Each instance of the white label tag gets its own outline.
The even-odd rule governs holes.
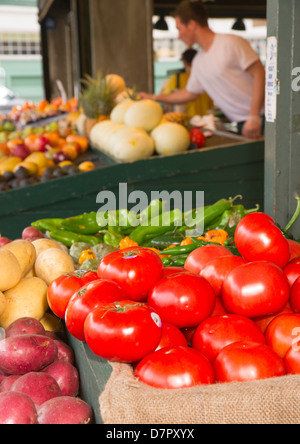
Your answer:
[[[156,313],[152,312],[151,315],[152,318],[155,323],[158,327],[161,327],[162,324],[160,316]]]
[[[267,50],[266,73],[266,121],[273,123],[276,121],[277,113],[277,96],[279,93],[279,85],[277,77],[277,62],[278,42],[276,37],[269,37],[267,40]]]

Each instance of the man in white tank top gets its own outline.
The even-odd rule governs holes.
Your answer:
[[[230,121],[239,122],[243,136],[254,139],[260,138],[262,134],[264,109],[265,89],[265,70],[257,54],[246,40],[238,36],[227,34],[216,34],[209,28],[207,12],[200,0],[183,0],[178,6],[174,14],[180,39],[185,42],[188,47],[198,44],[202,49],[193,60],[190,78],[185,88],[166,95],[154,95],[142,93],[142,98],[150,98],[163,103],[184,103],[194,100],[199,94],[206,92],[212,99],[214,103],[226,116]]]

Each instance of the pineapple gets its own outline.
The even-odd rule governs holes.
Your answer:
[[[115,98],[118,92],[118,89],[112,85],[110,81],[106,77],[102,77],[101,73],[98,73],[96,78],[86,75],[82,82],[85,86],[79,102],[85,116],[84,129],[85,135],[89,138],[90,131],[97,122],[108,119],[112,110],[115,105]]]
[[[163,117],[162,122],[172,122],[180,124],[187,128],[189,127],[189,120],[188,116],[184,113],[176,112],[167,112],[169,113],[165,113]]]

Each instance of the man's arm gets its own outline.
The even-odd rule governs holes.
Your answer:
[[[173,92],[169,94],[149,94],[142,92],[139,94],[142,99],[149,99],[154,100],[158,102],[169,104],[180,104],[187,103],[191,101],[194,101],[198,96],[198,95],[190,92],[185,88],[181,89]]]
[[[247,71],[254,79],[253,86],[253,91],[252,102],[250,110],[248,119],[244,125],[243,130],[243,136],[254,139],[261,137],[261,128],[262,120],[260,116],[260,112],[264,105],[265,99],[265,70],[260,60],[250,66]]]

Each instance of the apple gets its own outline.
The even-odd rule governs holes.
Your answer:
[[[39,135],[34,141],[32,149],[32,151],[38,151],[45,152],[48,150],[48,146],[50,146],[50,142],[48,138],[42,135]]]
[[[20,144],[22,143],[14,145],[11,151],[11,154],[16,157],[19,157],[24,160],[29,156],[31,152],[30,151],[28,147],[27,148],[25,144]]]

